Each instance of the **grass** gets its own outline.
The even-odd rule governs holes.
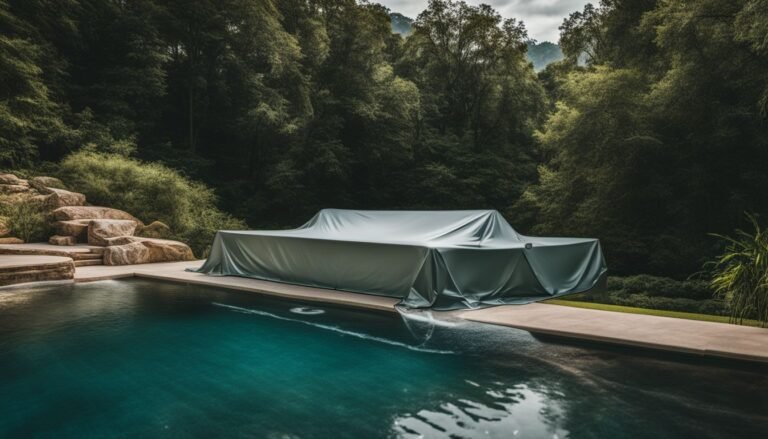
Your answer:
[[[631,307],[596,303],[592,302],[581,302],[556,299],[552,299],[542,302],[549,304],[599,310],[637,314],[650,315],[683,319],[705,321],[723,323],[731,323],[728,316],[723,316],[672,311],[642,308]],[[742,325],[760,327],[760,322],[756,320],[751,320],[745,319]]]

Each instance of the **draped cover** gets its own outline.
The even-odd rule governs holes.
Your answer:
[[[402,305],[414,308],[431,308],[443,310],[505,304],[522,304],[589,290],[605,283],[606,265],[598,239],[581,238],[548,238],[523,236],[516,232],[496,210],[442,211],[369,211],[324,209],[301,227],[291,230],[269,231],[220,231],[216,234],[209,257],[202,267],[193,271],[221,276],[231,275],[317,287],[399,298]]]

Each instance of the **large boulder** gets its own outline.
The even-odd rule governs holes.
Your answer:
[[[106,265],[128,265],[148,263],[150,262],[150,250],[140,242],[134,242],[126,244],[106,247],[103,254],[103,263]]]
[[[46,186],[38,181],[34,180],[29,180],[28,183],[29,186],[40,194],[47,195],[53,193],[52,189]]]
[[[23,180],[18,178],[16,175],[10,174],[0,173],[0,184],[7,185],[17,185],[22,184]]]
[[[67,221],[89,219],[87,220],[100,219],[129,220],[135,221],[138,225],[144,225],[141,221],[130,214],[121,210],[106,207],[92,206],[65,206],[54,210],[52,213],[53,217],[56,221]]]
[[[49,238],[49,244],[63,246],[72,246],[77,244],[77,239],[73,236],[68,236],[54,235]]]
[[[106,239],[133,235],[138,225],[137,221],[129,220],[95,219],[97,220],[91,220],[88,226],[87,239],[89,245],[104,246],[108,245]]]
[[[29,186],[25,185],[17,184],[0,184],[0,194],[15,194],[29,192],[30,190]]]
[[[3,237],[5,238],[0,238],[0,244],[23,244],[24,242],[23,240],[18,238],[12,237]]]
[[[40,186],[48,188],[66,189],[66,187],[62,181],[57,178],[46,176],[40,176],[29,179],[29,184],[34,187]]]
[[[148,238],[133,236],[125,236],[107,239],[108,245],[104,250],[104,265],[121,265],[163,262],[186,261],[194,260],[194,255],[189,246],[181,242],[169,240]],[[144,250],[140,249],[140,245]]]
[[[50,192],[45,201],[47,206],[54,209],[67,206],[81,206],[86,203],[86,198],[84,194],[82,194],[61,189],[51,188],[47,188]]]
[[[79,220],[57,221],[53,223],[53,225],[57,235],[74,237],[79,242],[87,242],[88,227],[91,220],[86,219],[84,220]]]
[[[141,243],[150,249],[150,258],[151,262],[163,262],[186,261],[190,261],[195,260],[194,255],[190,247],[186,244],[178,241],[159,239],[146,239]]]

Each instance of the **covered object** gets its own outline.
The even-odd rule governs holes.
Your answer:
[[[368,211],[324,209],[303,226],[292,230],[270,231],[218,231],[209,257],[198,272],[214,275],[230,275],[399,298],[404,306],[416,308],[431,307],[437,309],[473,308],[490,305],[526,303],[588,290],[603,283],[607,268],[597,239],[528,237],[518,234],[496,210],[439,211]]]

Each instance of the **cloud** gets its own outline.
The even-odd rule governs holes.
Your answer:
[[[478,4],[482,3],[489,4],[505,18],[516,18],[524,22],[531,38],[541,41],[549,41],[556,42],[559,37],[558,27],[570,13],[582,9],[585,4],[591,2],[587,0],[486,0],[482,1],[474,0],[464,0],[471,4]],[[414,18],[427,6],[427,0],[372,0],[387,6],[392,11]],[[592,0],[594,4],[600,0]]]

